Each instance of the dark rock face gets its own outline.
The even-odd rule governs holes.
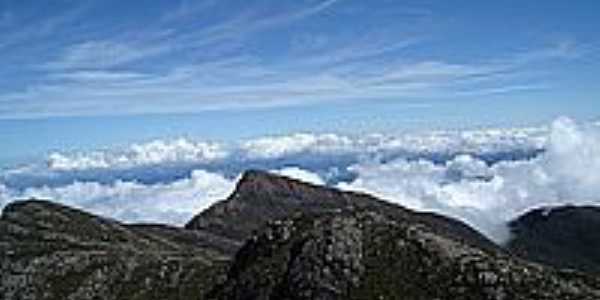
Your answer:
[[[14,203],[6,207],[0,220],[0,299],[187,299],[203,299],[203,295],[220,279],[225,270],[229,256],[222,248],[227,248],[205,234],[171,227],[154,225],[141,225],[129,226],[46,201],[28,201]]]
[[[228,275],[227,281],[214,289],[210,296],[219,299],[454,299],[493,300],[516,299],[600,299],[600,282],[596,279],[579,274],[559,271],[516,259],[504,254],[480,249],[436,233],[427,225],[389,218],[376,212],[359,210],[353,210],[294,217],[271,223],[263,232],[252,237],[238,253]]]
[[[539,209],[531,211],[510,223],[513,238],[509,242],[507,246],[514,253],[530,260],[563,268],[571,268],[600,274],[600,208],[594,207],[580,207],[566,206],[549,209]]]

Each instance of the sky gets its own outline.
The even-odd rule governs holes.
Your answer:
[[[600,25],[598,1],[361,1],[357,0],[185,1],[0,0],[0,207],[20,197],[45,197],[125,221],[162,221],[179,225],[192,213],[227,195],[244,169],[259,168],[332,186],[370,192],[413,208],[439,211],[457,216],[495,235],[498,225],[527,208],[554,203],[595,203],[600,180],[593,170],[598,168],[600,104]],[[497,209],[506,209],[506,215],[492,216]]]
[[[358,132],[526,124],[540,124],[564,114],[577,119],[594,119],[600,110],[598,76],[600,61],[599,21],[595,14],[600,8],[597,1],[497,1],[483,3],[479,1],[360,1],[346,0],[276,1],[54,1],[48,2],[1,0],[0,5],[0,127],[0,135],[5,149],[0,162],[28,158],[52,149],[96,147],[149,139],[157,136],[186,135],[229,140],[266,134],[283,134],[296,131]]]

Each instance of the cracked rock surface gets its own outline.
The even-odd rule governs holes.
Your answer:
[[[434,232],[427,225],[390,218],[377,212],[361,210],[350,210],[307,215],[302,215],[270,223],[264,231],[252,237],[238,253],[228,273],[227,281],[215,288],[210,296],[219,299],[471,299],[475,300],[542,299],[600,299],[600,283],[597,278],[574,272],[560,271],[511,257],[506,254],[477,248]]]
[[[217,247],[209,247],[210,241],[199,233],[172,227],[153,225],[126,225],[46,201],[27,201],[13,203],[6,207],[0,220],[0,300],[45,299],[202,299],[206,291],[220,278],[229,256]]]

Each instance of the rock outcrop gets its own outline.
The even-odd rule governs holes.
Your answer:
[[[230,270],[226,282],[216,287],[209,296],[219,299],[332,299],[467,299],[480,300],[549,299],[600,299],[600,283],[598,279],[572,272],[560,271],[540,265],[523,261],[505,254],[481,249],[438,233],[426,224],[400,219],[393,219],[380,213],[367,210],[351,210],[309,215],[304,215],[273,222],[261,233],[253,236],[238,253]]]

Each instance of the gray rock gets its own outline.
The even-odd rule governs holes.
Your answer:
[[[238,253],[225,282],[214,289],[210,296],[219,299],[454,299],[493,300],[516,299],[600,299],[600,283],[597,278],[577,273],[567,273],[518,259],[506,254],[478,248],[435,232],[428,225],[400,219],[393,219],[372,211],[350,210],[343,212],[310,214],[270,224],[263,232],[253,237]],[[284,238],[271,232],[289,232],[292,236]]]
[[[11,204],[5,209],[0,222],[0,299],[10,300],[33,299],[203,299],[203,295],[220,279],[230,256],[218,246],[210,247],[211,240],[201,233],[172,227],[153,225],[126,225],[46,201],[25,201]]]

